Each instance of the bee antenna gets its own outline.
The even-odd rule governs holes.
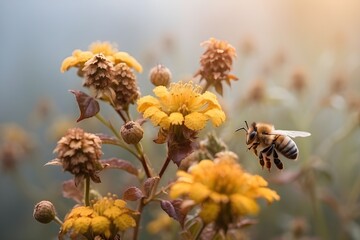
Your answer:
[[[246,132],[248,131],[243,127],[238,129],[234,132],[236,132],[242,130],[244,130]]]
[[[249,129],[247,121],[245,119],[245,123],[248,130],[248,127]]]

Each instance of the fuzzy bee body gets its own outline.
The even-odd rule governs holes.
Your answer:
[[[283,164],[279,158],[278,153],[279,152],[285,157],[292,160],[296,160],[299,154],[298,148],[295,142],[290,138],[301,137],[306,137],[311,135],[310,133],[301,131],[275,130],[274,126],[270,124],[264,123],[252,123],[249,127],[246,121],[246,128],[242,128],[235,130],[245,130],[247,135],[246,142],[248,149],[253,151],[259,158],[260,165],[264,168],[264,164],[269,171],[271,167],[271,162],[270,157],[272,157],[274,162],[278,169],[283,169]],[[258,152],[258,148],[260,149]]]

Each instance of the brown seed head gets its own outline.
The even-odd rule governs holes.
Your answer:
[[[63,166],[64,171],[68,171],[74,175],[75,175],[75,182],[77,185],[82,181],[84,177],[90,177],[95,182],[100,182],[100,178],[98,177],[97,172],[101,170],[102,166],[99,160],[102,154],[101,147],[101,141],[99,137],[93,134],[85,132],[85,131],[79,128],[73,128],[68,130],[67,134],[59,140],[55,149],[54,148],[54,153],[58,153],[57,159]]]
[[[290,79],[290,88],[294,90],[297,93],[302,93],[306,88],[308,84],[308,78],[306,72],[302,68],[298,68],[293,71],[293,72]]]
[[[116,107],[122,109],[128,109],[129,104],[134,104],[136,100],[140,97],[140,91],[138,86],[135,75],[132,69],[125,63],[120,63],[115,66],[114,71],[114,78],[115,82],[112,86],[115,92],[115,98],[114,102]]]
[[[201,44],[207,48],[200,59],[200,68],[195,76],[201,75],[201,79],[204,79],[211,84],[213,84],[218,92],[222,90],[221,81],[226,81],[226,83],[230,84],[230,80],[238,80],[235,76],[229,74],[232,68],[233,60],[236,56],[236,52],[235,48],[225,41],[218,40],[214,38],[211,38]]]
[[[99,98],[112,99],[114,98],[115,94],[110,85],[117,82],[113,79],[114,73],[113,63],[106,58],[103,54],[100,53],[95,55],[85,63],[84,68],[82,69],[84,77],[84,81],[83,86],[88,87],[95,90],[95,97]]]
[[[49,223],[54,219],[56,215],[56,211],[54,206],[53,205],[50,201],[41,201],[35,205],[33,213],[33,217],[38,221],[45,224]]]
[[[129,144],[137,144],[143,137],[143,130],[139,123],[138,122],[130,121],[128,122],[122,126],[120,131],[121,133],[121,135],[124,141]]]
[[[264,80],[263,79],[260,79],[252,81],[252,83],[249,87],[246,97],[246,103],[258,103],[264,101],[264,100],[266,96],[266,84]]]
[[[150,71],[150,79],[153,85],[158,86],[169,86],[172,76],[171,71],[163,65],[159,64],[157,66],[153,67]]]

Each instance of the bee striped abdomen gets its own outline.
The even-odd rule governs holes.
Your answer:
[[[296,159],[298,155],[298,149],[295,143],[290,137],[281,135],[276,138],[276,149],[283,155],[287,158],[290,159]]]

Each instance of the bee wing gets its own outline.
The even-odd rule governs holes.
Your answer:
[[[274,130],[270,133],[272,134],[281,135],[286,135],[292,138],[301,137],[307,137],[311,135],[309,132],[300,131],[286,130]]]

